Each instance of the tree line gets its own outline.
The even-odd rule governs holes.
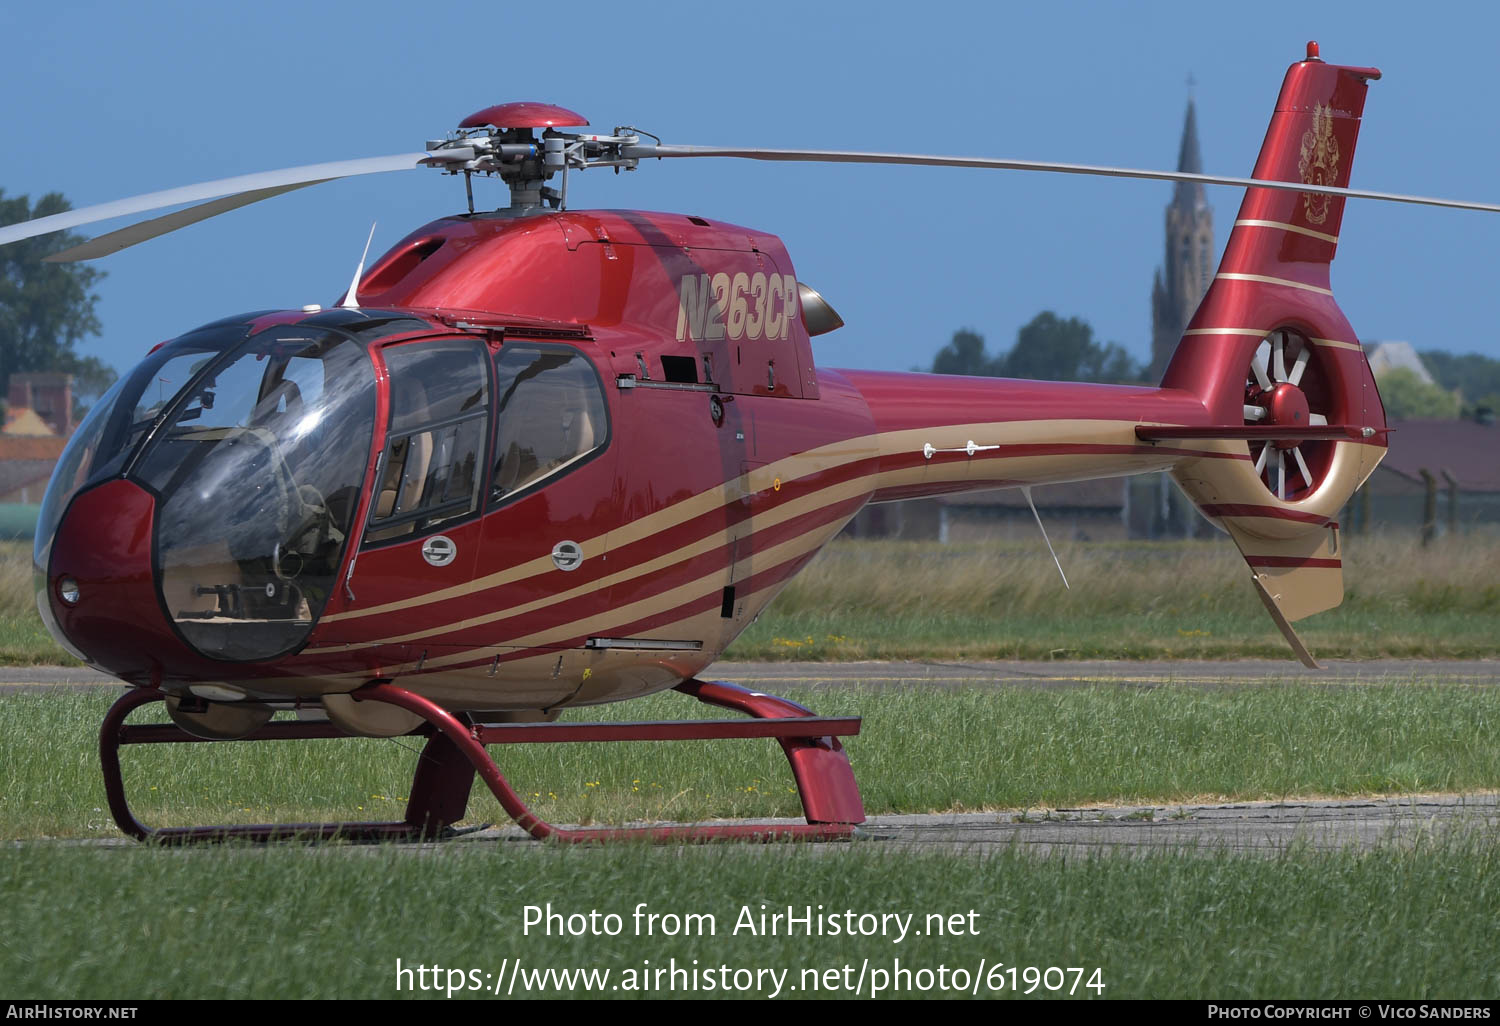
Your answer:
[[[1124,384],[1148,383],[1146,365],[1137,361],[1118,343],[1097,341],[1089,322],[1075,317],[1063,318],[1051,311],[1043,311],[1018,330],[1015,344],[1007,351],[990,353],[983,335],[967,327],[954,332],[949,342],[937,352],[930,369],[933,373]],[[1389,420],[1467,418],[1500,412],[1500,360],[1475,353],[1457,354],[1440,350],[1425,350],[1419,355],[1435,382],[1429,385],[1409,368],[1394,368],[1380,375],[1378,385]]]
[[[94,289],[105,273],[80,263],[45,263],[43,258],[84,241],[80,235],[65,232],[32,238],[0,247],[0,386],[14,373],[57,372],[73,374],[76,399],[100,395],[115,381],[116,371],[97,357],[80,354],[76,348],[81,341],[102,331],[96,308],[99,297]],[[64,212],[72,207],[60,193],[48,193],[33,205],[27,196],[7,197],[0,188],[0,226]]]
[[[1116,342],[1096,342],[1091,324],[1077,317],[1063,318],[1051,311],[1044,311],[1018,330],[1015,346],[1003,353],[989,354],[984,337],[971,329],[962,329],[954,333],[950,342],[936,354],[931,369],[934,373],[1114,383],[1134,383],[1143,381],[1145,368]]]

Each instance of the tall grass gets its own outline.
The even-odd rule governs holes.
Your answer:
[[[0,542],[0,617],[11,617],[35,612],[32,585],[32,555],[30,543]]]
[[[36,610],[33,590],[31,545],[27,542],[0,542],[0,665],[58,664],[76,665],[76,661],[55,644],[43,626]]]
[[[1005,542],[951,544],[892,541],[837,541],[794,580],[728,653],[738,659],[973,657],[977,658],[1093,658],[1285,656],[1286,647],[1255,596],[1244,561],[1227,540],[1159,542],[1061,543],[1057,551],[1071,586],[1065,590],[1045,546]],[[1484,657],[1500,654],[1500,535],[1478,533],[1445,539],[1424,548],[1414,536],[1382,535],[1344,539],[1346,601],[1336,609],[1302,621],[1296,626],[1320,656]]]
[[[1041,539],[1034,544],[1011,542],[965,543],[836,540],[780,594],[773,608],[786,615],[813,610],[857,609],[894,615],[983,612],[1000,615],[1099,615],[1128,609],[1161,614],[1238,612],[1260,608],[1242,559],[1228,540],[1056,544],[1070,587],[1066,590]],[[1347,607],[1424,613],[1470,612],[1500,616],[1500,536],[1484,534],[1444,539],[1424,548],[1415,537],[1384,535],[1343,539]]]
[[[954,543],[844,540],[831,544],[785,589],[727,654],[737,659],[984,658],[1185,658],[1284,657],[1287,649],[1254,594],[1244,563],[1227,539],[1198,542],[1061,542],[1057,551],[1072,587],[1064,589],[1044,545],[1012,542]],[[1424,548],[1415,536],[1388,534],[1343,539],[1346,598],[1342,606],[1296,625],[1316,654],[1325,657],[1470,658],[1500,656],[1500,534],[1477,532],[1442,539]],[[0,543],[0,664],[72,663],[43,630],[33,606],[29,546]]]

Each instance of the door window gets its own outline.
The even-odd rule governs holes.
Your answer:
[[[495,360],[498,398],[491,503],[503,503],[577,467],[607,446],[609,429],[604,396],[597,372],[583,354],[568,347],[510,343],[503,346]]]
[[[482,474],[488,406],[488,378],[483,344],[476,342],[452,340],[403,345],[384,351],[390,384],[390,413],[387,439],[367,541],[372,543],[412,536],[476,511]]]

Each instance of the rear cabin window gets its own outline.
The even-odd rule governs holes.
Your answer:
[[[478,342],[452,340],[399,345],[384,352],[390,383],[390,412],[387,438],[367,542],[374,543],[415,535],[470,514],[477,509],[482,478],[489,397],[485,346]]]
[[[581,465],[608,443],[608,422],[602,386],[593,365],[579,352],[565,347],[506,343],[495,358],[497,405],[494,465],[491,483],[491,503],[503,503]]]

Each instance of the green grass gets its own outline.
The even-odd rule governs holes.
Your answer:
[[[1345,686],[1269,685],[1216,688],[1186,686],[968,690],[798,690],[789,694],[825,715],[863,714],[864,732],[846,743],[871,814],[957,810],[1052,808],[1106,803],[1163,804],[1196,799],[1239,800],[1500,789],[1500,689],[1413,683]],[[402,740],[341,739],[293,743],[139,746],[122,751],[129,793],[140,818],[150,825],[343,819],[400,818],[418,743]],[[493,749],[509,779],[542,818],[564,823],[799,815],[786,759],[772,740],[534,746]],[[12,695],[0,704],[0,838],[119,836],[104,807],[95,734],[111,695]],[[682,695],[668,693],[632,702],[629,718],[698,718],[706,710]],[[476,785],[469,822],[508,822],[487,791]],[[608,719],[619,711],[609,707],[568,713],[579,719]],[[134,714],[138,722],[163,718],[158,707]]]
[[[575,849],[529,842],[467,840],[419,848],[281,845],[172,851],[128,844],[103,848],[15,839],[46,836],[117,838],[100,787],[94,735],[110,694],[10,695],[0,706],[0,837],[14,839],[0,848],[0,978],[11,998],[444,998],[444,991],[397,992],[396,965],[492,974],[519,957],[525,969],[609,969],[611,986],[650,966],[788,970],[782,984],[805,985],[802,969],[909,970],[995,965],[1099,968],[1106,997],[1500,998],[1500,839],[1478,825],[1406,847],[1390,844],[1365,853],[1292,849],[1270,856],[1164,849],[1130,855],[914,854],[860,844]],[[1407,684],[1099,687],[940,691],[831,689],[791,693],[823,714],[864,713],[866,731],[848,744],[870,813],[1386,793],[1500,789],[1500,690],[1414,681]],[[399,816],[414,754],[396,742],[347,739],[294,744],[145,746],[124,751],[129,786],[140,816],[153,824]],[[785,761],[772,741],[497,748],[506,771],[542,815],[563,822],[797,814]],[[822,906],[826,912],[975,913],[975,936],[848,937],[733,934],[740,908]],[[618,913],[624,931],[617,937],[523,933],[523,906],[551,904],[558,913]],[[640,901],[653,912],[715,916],[714,937],[635,936],[630,915]],[[631,717],[696,717],[702,706],[676,694],[633,703]],[[470,821],[504,821],[499,809],[476,789]],[[603,719],[610,708],[569,714]]]
[[[1494,998],[1500,995],[1500,918],[1500,843],[1473,834],[1412,851],[1387,848],[1364,854],[1293,851],[1269,858],[1181,852],[1039,859],[1010,851],[988,857],[897,855],[874,843],[824,846],[564,849],[534,844],[459,843],[437,851],[331,848],[216,849],[185,853],[142,848],[107,850],[28,845],[0,852],[0,894],[7,928],[0,932],[0,978],[13,998],[446,998],[444,991],[397,992],[396,964],[486,973],[499,973],[507,959],[522,959],[522,969],[607,969],[616,984],[626,971],[669,965],[788,970],[787,983],[802,984],[802,969],[879,969],[931,970],[1006,965],[1098,969],[1106,998]],[[769,910],[820,905],[828,912],[941,914],[974,912],[975,936],[848,937],[760,936],[731,932],[743,905],[758,913],[763,903]],[[524,906],[549,904],[560,914],[595,911],[621,915],[621,935],[572,937],[523,932]],[[631,914],[639,901],[658,913],[713,915],[713,937],[635,936]]]

